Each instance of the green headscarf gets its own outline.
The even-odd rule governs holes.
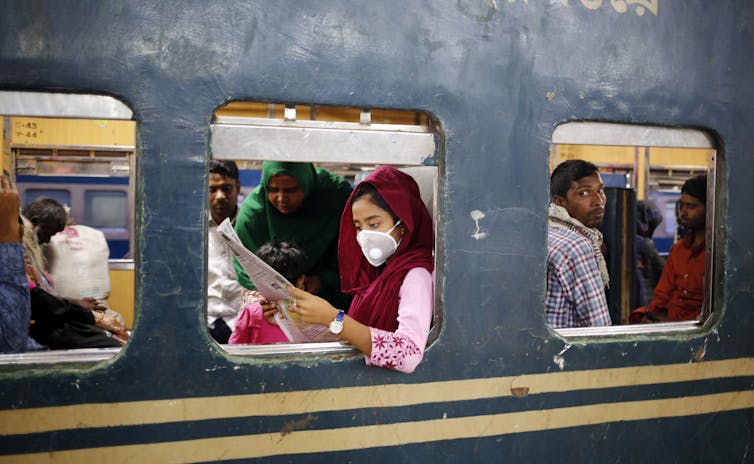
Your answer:
[[[340,177],[307,163],[283,162],[263,162],[261,182],[244,201],[236,219],[235,230],[246,248],[254,252],[261,246],[272,239],[296,242],[307,255],[306,274],[319,276],[322,284],[320,296],[332,302],[340,297],[340,284],[337,259],[337,246],[340,218],[351,191],[351,185]],[[285,174],[295,178],[299,183],[305,195],[304,202],[299,210],[289,215],[281,214],[267,199],[267,185],[272,177],[279,174]],[[244,270],[235,262],[239,283],[246,288],[255,289]]]

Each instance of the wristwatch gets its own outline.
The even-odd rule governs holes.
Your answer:
[[[335,319],[330,323],[329,328],[330,332],[336,335],[341,333],[343,329],[344,310],[340,310],[337,315]]]

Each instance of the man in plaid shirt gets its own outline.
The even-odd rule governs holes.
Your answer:
[[[595,228],[602,224],[606,201],[603,182],[595,165],[582,160],[569,160],[560,164],[552,173],[550,186],[551,200],[549,215],[546,308],[546,321],[554,328],[571,327],[603,326],[612,325],[604,291],[609,282],[606,264],[602,251],[602,234]]]

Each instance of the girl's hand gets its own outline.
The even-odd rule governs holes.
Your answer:
[[[258,302],[261,306],[263,312],[263,316],[266,321],[272,325],[276,326],[278,325],[274,317],[277,308],[276,304],[272,303],[265,299],[263,299]]]
[[[334,320],[338,313],[338,310],[325,300],[302,290],[289,285],[286,289],[293,298],[293,303],[288,309],[293,312],[299,314],[304,322],[327,326]]]

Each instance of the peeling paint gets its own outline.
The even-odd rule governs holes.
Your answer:
[[[310,423],[316,419],[312,414],[308,414],[307,416],[299,420],[293,421],[288,422],[282,427],[280,432],[282,436],[288,435],[297,430],[302,430],[308,427]]]
[[[458,0],[458,8],[461,12],[482,22],[488,22],[493,18],[498,8],[495,0]]]
[[[474,232],[471,237],[477,240],[481,239],[486,238],[487,234],[486,232],[481,232],[480,229],[479,221],[485,217],[484,213],[478,210],[474,210],[469,213],[473,221],[474,220],[476,228]]]
[[[693,362],[699,362],[703,361],[706,354],[707,343],[707,339],[705,339],[704,344],[700,347],[695,350],[693,357]]]
[[[511,388],[511,395],[516,398],[523,398],[528,396],[529,392],[529,387],[513,387],[515,388]]]
[[[565,361],[564,354],[570,349],[572,345],[570,344],[565,344],[563,349],[557,354],[553,356],[553,362],[558,366],[560,370],[563,370],[565,366]]]

